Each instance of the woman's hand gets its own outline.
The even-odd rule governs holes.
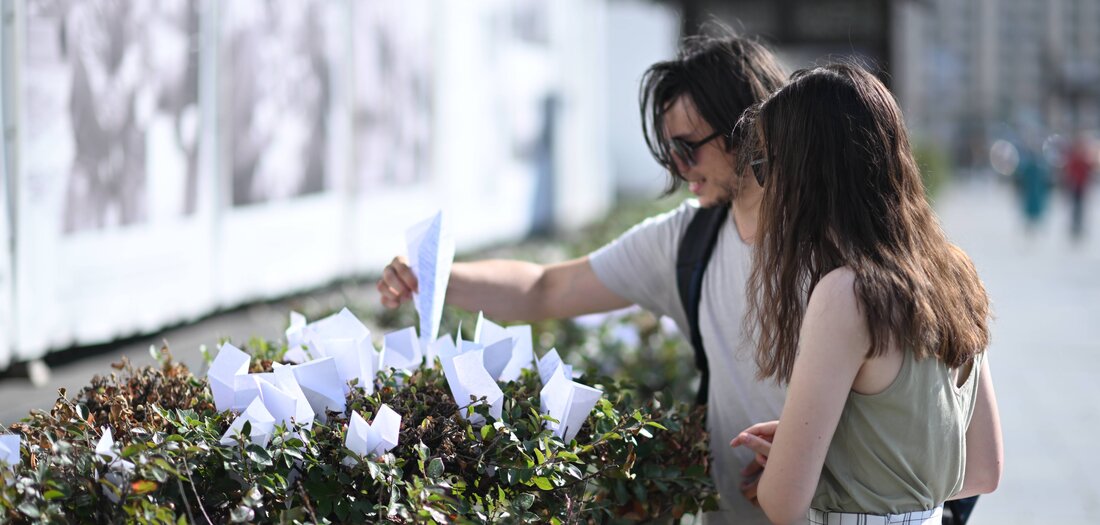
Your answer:
[[[775,431],[779,421],[771,421],[754,425],[744,430],[730,442],[730,447],[744,446],[756,453],[755,460],[751,462],[741,471],[742,481],[740,489],[744,497],[754,505],[759,506],[757,491],[761,474],[767,461]]]
[[[743,446],[756,453],[756,462],[761,466],[766,466],[772,443],[779,421],[775,420],[753,425],[743,431],[730,442],[731,447]]]

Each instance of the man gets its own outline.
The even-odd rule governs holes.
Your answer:
[[[1095,157],[1092,153],[1087,140],[1084,136],[1080,136],[1074,142],[1067,155],[1064,169],[1066,186],[1071,198],[1071,236],[1075,242],[1080,243],[1084,236],[1085,212],[1086,199],[1089,180],[1092,169],[1092,161]]]
[[[783,84],[785,76],[775,57],[759,43],[733,36],[721,38],[699,36],[686,41],[678,59],[653,64],[642,79],[641,102],[644,136],[655,158],[670,170],[669,193],[685,180],[699,202],[688,201],[672,211],[643,221],[613,242],[590,255],[562,263],[545,265],[511,260],[491,260],[453,264],[447,294],[449,303],[470,311],[482,310],[493,319],[530,321],[607,311],[635,304],[673,319],[685,335],[691,332],[678,292],[676,266],[680,241],[699,207],[729,207],[730,213],[718,231],[716,244],[704,274],[698,313],[699,330],[710,371],[707,424],[711,439],[711,473],[721,496],[720,511],[706,516],[708,523],[768,523],[764,515],[754,504],[756,468],[751,454],[727,446],[730,439],[753,423],[778,419],[785,392],[775,384],[756,381],[752,347],[741,331],[747,281],[762,189],[751,175],[746,176],[737,166],[736,148],[730,132],[744,110]],[[386,267],[378,285],[384,306],[393,308],[410,299],[417,282],[403,257],[398,257]]]

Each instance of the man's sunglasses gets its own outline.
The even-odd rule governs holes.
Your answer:
[[[697,150],[704,145],[718,137],[724,135],[722,132],[715,132],[697,141],[689,141],[679,138],[674,138],[669,141],[674,154],[682,160],[687,166],[692,167],[696,165],[695,155]],[[749,164],[758,183],[763,186],[766,169],[766,158],[761,157],[754,160]]]
[[[715,132],[700,140],[696,141],[689,141],[679,138],[674,138],[670,140],[670,145],[674,154],[682,160],[688,166],[693,168],[696,164],[696,151],[702,146],[720,136],[725,134],[721,132]]]

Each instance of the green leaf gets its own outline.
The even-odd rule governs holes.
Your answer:
[[[556,454],[564,460],[574,462],[580,462],[580,458],[575,454],[571,452],[567,451],[560,451]]]
[[[25,502],[19,505],[18,510],[28,517],[33,518],[37,518],[41,517],[41,513],[37,507],[35,507],[33,503],[29,501],[25,501]]]
[[[547,478],[540,476],[533,478],[533,483],[539,488],[543,490],[549,491],[553,490],[553,486]]]
[[[273,464],[270,453],[265,449],[256,444],[251,444],[246,447],[247,455],[249,459],[258,464],[268,466]]]
[[[535,498],[533,494],[528,493],[524,492],[526,493],[521,493],[516,496],[513,501],[518,508],[525,510],[529,508],[534,504]]]
[[[289,448],[292,448],[296,449],[304,447],[306,445],[306,441],[303,441],[305,438],[308,442],[308,438],[291,437],[285,440],[284,445]],[[303,429],[301,432],[310,435],[308,430]]]
[[[373,480],[381,480],[383,476],[382,468],[376,463],[369,460],[362,462],[367,465],[369,474]]]
[[[427,474],[429,478],[439,478],[443,474],[444,470],[444,464],[441,458],[433,458],[429,463],[427,469]]]
[[[58,490],[48,490],[43,494],[43,498],[47,501],[51,501],[55,499],[62,498],[66,495]]]
[[[661,424],[654,421],[650,421],[645,423],[647,424],[645,425],[654,427],[664,431],[668,430],[666,427]]]
[[[493,438],[496,434],[495,429],[489,425],[485,425],[481,427],[480,433],[483,441],[487,441]]]

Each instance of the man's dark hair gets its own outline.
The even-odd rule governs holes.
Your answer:
[[[682,178],[676,168],[669,140],[665,134],[664,117],[671,105],[683,94],[689,97],[700,115],[713,129],[727,135],[722,140],[727,151],[735,146],[729,135],[744,110],[784,85],[786,77],[783,69],[771,51],[757,41],[742,37],[723,27],[720,35],[702,35],[686,38],[676,59],[655,63],[643,75],[640,91],[640,110],[645,141],[655,159],[668,168],[671,176],[663,195],[671,194],[679,188]]]

